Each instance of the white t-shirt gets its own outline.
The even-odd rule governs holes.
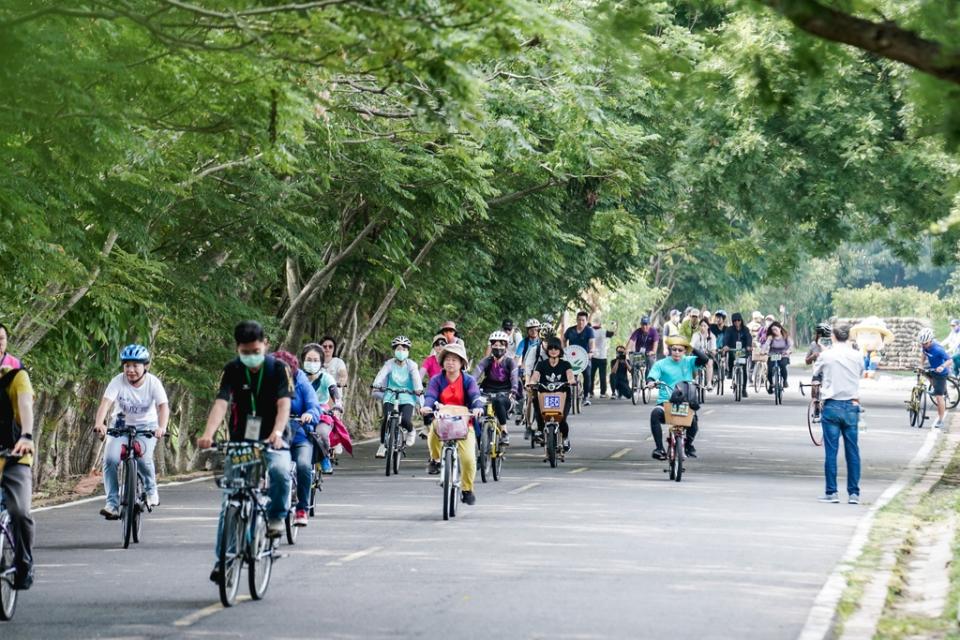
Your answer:
[[[346,366],[343,360],[338,357],[333,357],[330,361],[322,365],[322,369],[332,376],[339,386],[341,383],[341,371],[346,372]]]
[[[112,379],[104,393],[104,397],[114,403],[113,416],[113,421],[121,411],[124,412],[126,424],[138,426],[156,425],[158,421],[157,406],[168,403],[168,399],[162,383],[157,377],[147,372],[140,387],[134,387],[127,380],[125,374],[121,373]]]

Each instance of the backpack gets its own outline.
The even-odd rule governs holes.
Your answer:
[[[0,449],[12,449],[20,437],[20,425],[15,422],[14,415],[14,408],[13,403],[8,393],[8,390],[14,379],[21,369],[13,369],[0,377]]]
[[[671,395],[670,402],[674,404],[688,403],[692,410],[696,411],[701,407],[697,397],[697,390],[695,385],[688,381],[682,381],[677,383]]]

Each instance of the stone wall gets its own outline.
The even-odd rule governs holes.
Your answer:
[[[931,326],[929,320],[921,318],[897,317],[891,318],[882,318],[888,329],[896,336],[893,342],[886,345],[882,353],[882,358],[879,368],[883,370],[911,370],[918,366],[920,357],[920,346],[916,341],[916,337],[922,328]],[[861,318],[840,318],[839,321],[845,321],[855,325]]]

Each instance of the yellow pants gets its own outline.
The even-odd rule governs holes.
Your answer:
[[[467,438],[457,441],[457,446],[459,454],[461,467],[461,485],[463,491],[472,491],[476,472],[476,439],[474,430],[472,426],[468,430]],[[431,460],[440,461],[443,443],[437,436],[434,429],[434,424],[431,425],[428,437],[428,445]]]

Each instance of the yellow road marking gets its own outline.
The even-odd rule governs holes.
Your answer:
[[[181,627],[191,626],[202,619],[210,616],[224,608],[222,604],[218,602],[203,608],[175,621],[172,626]],[[244,595],[238,597],[236,601],[240,602],[250,600],[250,596]]]
[[[610,457],[610,459],[619,459],[624,457],[628,453],[633,449],[628,447],[620,450],[614,453]]]
[[[567,473],[571,474],[575,474],[582,473],[590,469],[588,468],[590,467],[582,467],[571,470]]]
[[[508,492],[510,495],[514,495],[525,492],[538,486],[542,483],[538,482],[534,482],[529,484],[528,484]]]
[[[338,566],[344,563],[351,562],[356,560],[373,554],[383,549],[383,547],[379,546],[375,546],[349,554],[336,561],[327,562],[327,566]]]

